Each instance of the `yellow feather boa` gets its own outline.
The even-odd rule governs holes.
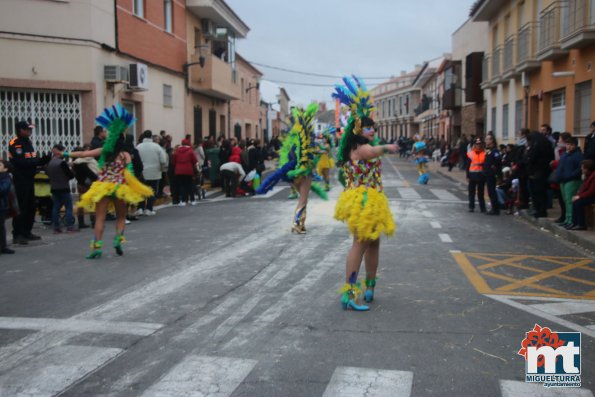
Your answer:
[[[103,182],[95,181],[86,193],[81,196],[77,206],[91,212],[95,211],[95,207],[98,202],[105,197],[112,197],[123,200],[131,204],[135,204],[143,201],[154,194],[151,188],[142,183],[125,168],[124,173],[125,184],[117,184],[109,182]],[[108,209],[113,212],[114,206],[111,202]]]
[[[382,233],[388,236],[394,235],[396,227],[391,213],[389,207],[388,201],[384,193],[372,188],[367,188],[362,185],[355,189],[349,189],[342,192],[337,202],[334,216],[337,220],[346,222],[351,233],[356,237],[358,241],[371,241],[379,239]],[[367,198],[364,196],[367,191]]]

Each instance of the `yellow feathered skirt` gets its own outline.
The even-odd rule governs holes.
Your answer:
[[[90,187],[88,191],[81,196],[77,206],[91,212],[95,212],[95,207],[98,202],[105,197],[111,197],[123,200],[131,204],[135,204],[143,201],[147,198],[153,196],[154,193],[152,189],[141,182],[127,170],[124,170],[124,174],[125,184],[117,184],[109,182],[105,182],[95,181]],[[108,211],[113,212],[115,207],[112,201],[108,207]]]
[[[322,154],[319,159],[317,165],[317,173],[322,176],[322,170],[325,169],[330,169],[334,167],[334,162],[332,158],[327,154]]]
[[[334,218],[340,221],[346,222],[351,233],[356,237],[358,241],[369,241],[378,240],[383,232],[387,237],[394,234],[396,227],[391,213],[389,207],[388,201],[384,193],[372,188],[367,188],[363,185],[355,189],[348,189],[342,192],[336,205]]]

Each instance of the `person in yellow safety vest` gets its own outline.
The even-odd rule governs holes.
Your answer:
[[[483,167],[485,162],[486,154],[483,142],[480,137],[475,140],[471,151],[467,152],[467,156],[469,160],[467,170],[468,192],[469,212],[474,212],[475,203],[476,190],[480,209],[482,213],[486,213],[486,208],[484,196],[485,184],[485,176],[483,172]]]

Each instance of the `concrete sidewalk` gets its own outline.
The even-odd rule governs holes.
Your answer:
[[[586,250],[595,253],[595,230],[591,229],[584,231],[569,231],[555,223],[555,219],[557,219],[560,213],[557,205],[557,201],[554,201],[554,208],[548,211],[548,218],[535,218],[528,214],[527,210],[521,210],[520,215],[524,220],[538,227],[542,230],[547,231],[566,240],[571,243],[575,244]],[[456,167],[449,172],[447,167],[441,167],[438,162],[429,162],[429,167],[430,173],[438,174],[458,184],[465,189],[467,188],[466,172]],[[488,198],[486,191],[486,201],[489,201]],[[502,216],[508,216],[502,213]]]

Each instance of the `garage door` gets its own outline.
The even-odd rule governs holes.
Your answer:
[[[57,143],[65,145],[67,149],[71,149],[82,144],[83,135],[82,131],[81,96],[80,92],[58,91],[44,91],[0,89],[0,147],[2,158],[7,158],[8,144],[15,135],[14,127],[16,122],[20,120],[28,120],[36,125],[32,138],[35,149],[39,152],[44,153],[50,151],[52,146]]]

